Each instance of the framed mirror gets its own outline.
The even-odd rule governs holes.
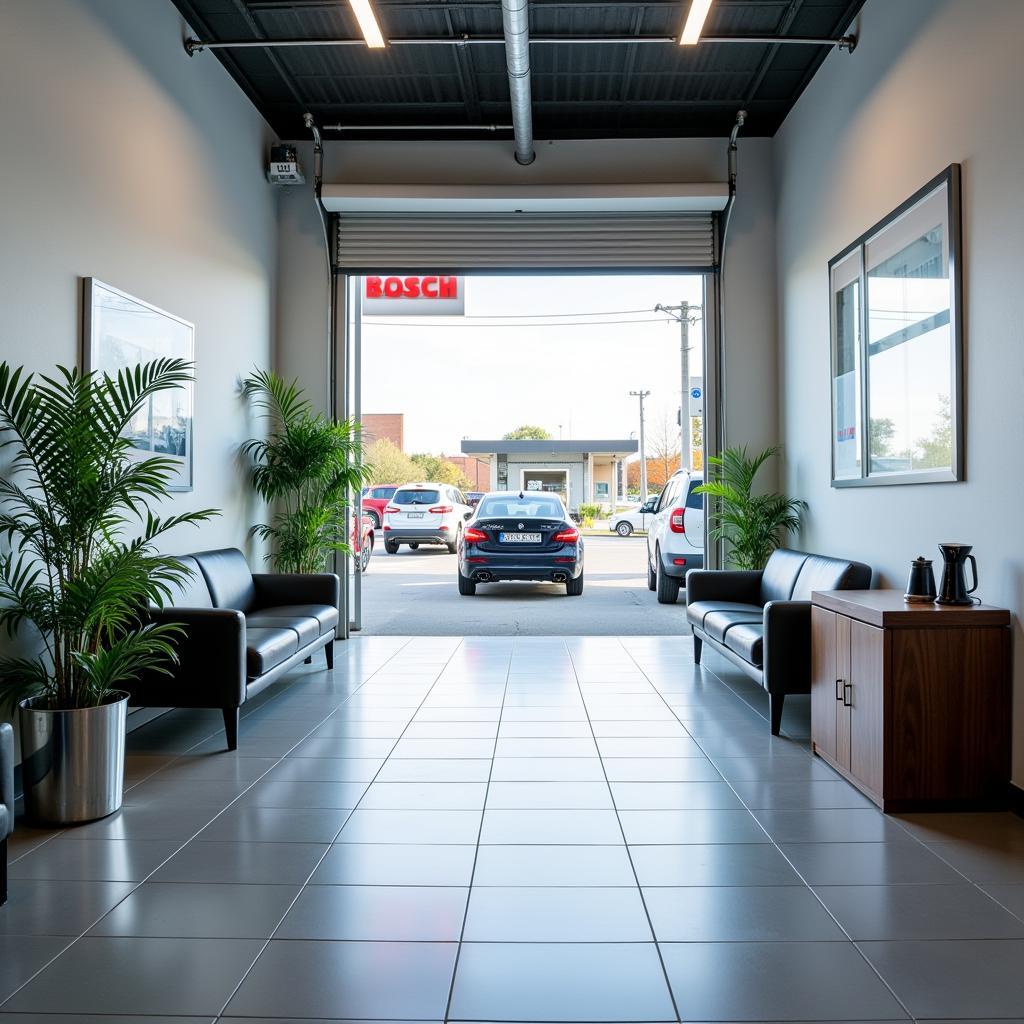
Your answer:
[[[832,485],[836,487],[894,484],[950,482],[963,479],[963,438],[962,405],[963,341],[961,304],[960,165],[951,166],[829,262],[831,330]]]

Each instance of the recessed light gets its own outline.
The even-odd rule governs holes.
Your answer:
[[[369,0],[348,0],[369,49],[384,48],[386,44],[374,11]]]
[[[681,45],[696,45],[699,39],[711,5],[712,0],[691,0],[689,11],[679,41]]]

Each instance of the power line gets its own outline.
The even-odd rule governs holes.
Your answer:
[[[658,318],[634,320],[578,321],[543,323],[469,323],[457,321],[447,323],[427,322],[418,319],[416,323],[384,321],[363,317],[363,327],[376,326],[416,329],[425,328],[472,328],[480,330],[502,327],[524,329],[539,327],[559,327],[617,325],[627,325],[651,323],[673,323],[669,318]]]
[[[467,314],[466,319],[520,319],[533,317],[538,318],[569,318],[581,316],[608,316],[631,315],[655,312],[652,307],[640,309],[619,311],[587,311],[575,313],[517,314]]]

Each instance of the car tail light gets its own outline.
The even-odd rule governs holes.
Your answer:
[[[466,562],[470,564],[486,564],[488,561],[488,559],[484,557],[466,557]]]
[[[552,541],[558,543],[578,543],[580,536],[579,531],[574,527],[570,527],[559,531],[552,537]]]
[[[387,514],[398,513],[400,510],[397,506],[389,505],[384,508],[384,513]]]
[[[475,528],[467,527],[463,534],[464,541],[468,543],[479,543],[488,541],[488,536],[485,532]]]
[[[677,566],[686,566],[687,562],[686,558],[673,558],[673,564]]]
[[[575,564],[577,558],[571,557],[557,557],[552,560],[556,563],[563,564]]]
[[[433,514],[450,514],[453,510],[453,506],[449,505],[438,505],[430,508],[429,512]]]
[[[670,529],[672,533],[685,533],[684,519],[685,511],[684,507],[680,507],[672,510],[669,521]]]

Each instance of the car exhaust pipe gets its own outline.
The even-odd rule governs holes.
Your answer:
[[[479,582],[485,583],[490,581],[492,577],[490,572],[486,571],[480,571],[475,574],[475,579]]]
[[[560,572],[553,574],[553,581],[557,583],[562,583],[566,582],[568,578],[567,574]]]

